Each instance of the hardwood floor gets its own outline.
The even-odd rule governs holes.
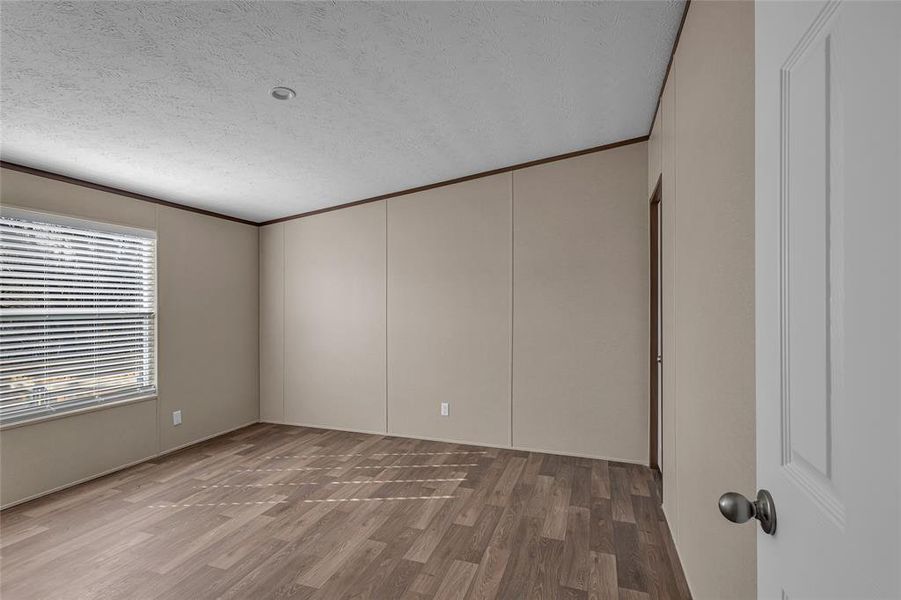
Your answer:
[[[690,597],[657,498],[651,470],[639,466],[570,457],[296,427],[260,424],[31,502],[0,512],[0,596],[5,600],[50,599],[297,599],[352,598],[399,599],[674,599]]]

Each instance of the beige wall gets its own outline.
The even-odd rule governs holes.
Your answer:
[[[662,160],[662,150],[661,137],[662,115],[659,108],[654,120],[648,142],[648,164],[647,169],[649,196],[652,194],[662,170],[661,162]]]
[[[511,327],[511,245],[512,173],[506,173],[388,200],[388,433],[502,445],[510,445]],[[450,416],[440,417],[440,402],[449,402]]]
[[[259,416],[259,346],[258,231],[256,227],[168,207],[160,207],[158,214],[158,351],[160,418],[160,451],[165,451],[241,425],[257,421]],[[171,414],[175,410],[182,410],[183,425],[173,427]]]
[[[5,506],[258,420],[259,407],[258,346],[258,233],[256,227],[180,210],[5,169],[0,172],[0,200],[6,205],[158,231],[158,398],[0,430],[0,504]],[[182,409],[184,424],[172,427],[171,410]]]
[[[383,433],[386,429],[386,277],[385,222],[386,204],[382,201],[284,223],[284,325],[284,387],[285,421],[289,423]]]
[[[735,527],[720,516],[716,503],[721,492],[735,490],[750,496],[755,493],[754,278],[754,10],[752,2],[709,2],[701,0],[691,4],[649,146],[649,165],[659,165],[663,175],[664,300],[663,393],[664,448],[663,453],[664,507],[694,598],[756,598],[756,527]],[[649,173],[648,193],[656,181],[658,173]]]
[[[642,143],[515,171],[514,176],[514,257],[513,408],[514,444],[520,447],[646,463],[648,458],[648,213],[645,199],[647,145]]]
[[[157,400],[150,400],[64,417],[0,431],[0,493],[4,507],[22,500],[81,481],[154,456],[158,453]]]
[[[260,228],[260,255],[259,259],[260,279],[260,420],[266,422],[285,422],[284,388],[284,346],[285,330],[284,326],[285,304],[284,271],[284,222]]]
[[[678,302],[674,292],[678,261],[677,247],[674,233],[676,198],[673,192],[675,188],[675,138],[672,131],[675,121],[674,86],[666,86],[663,92],[658,113],[659,124],[649,143],[649,149],[658,148],[660,156],[659,172],[664,200],[661,206],[662,288],[662,357],[662,392],[661,419],[663,435],[662,444],[662,455],[659,460],[660,467],[666,478],[666,484],[663,490],[663,506],[668,515],[678,515],[679,482],[675,476],[677,453],[675,442],[677,436],[676,425],[675,383],[676,379],[675,366],[677,344],[676,309]],[[679,522],[674,518],[669,518],[669,525],[674,538],[678,536]],[[675,78],[678,66],[673,63],[669,78]]]
[[[159,398],[2,431],[2,505],[7,505],[258,420],[294,423],[499,445],[520,447],[644,462],[646,458],[646,375],[603,363],[619,353],[595,354],[587,337],[552,349],[558,370],[542,367],[547,376],[567,388],[553,400],[554,412],[571,412],[594,426],[571,430],[554,423],[542,434],[547,415],[523,382],[522,398],[511,392],[513,178],[521,177],[524,205],[517,249],[522,253],[524,282],[533,267],[548,268],[548,259],[529,267],[529,262],[552,250],[564,269],[574,268],[593,286],[609,274],[612,290],[624,287],[618,269],[641,257],[636,277],[643,283],[610,300],[600,314],[615,310],[626,321],[646,307],[646,221],[628,221],[609,233],[630,247],[615,263],[607,246],[593,244],[587,237],[573,237],[571,253],[596,252],[601,270],[574,264],[565,246],[551,244],[535,219],[551,197],[574,213],[554,227],[606,215],[607,223],[620,218],[618,194],[633,194],[632,183],[644,181],[646,148],[637,145],[438,189],[408,197],[375,203],[258,229],[244,225],[3,169],[2,202],[30,209],[157,230],[158,238]],[[520,441],[511,430],[511,410],[518,406],[524,435]],[[615,439],[597,432],[613,419],[622,419]],[[541,283],[519,288],[525,308]],[[534,320],[555,319],[554,311],[543,313],[539,302],[532,305]],[[646,330],[636,328],[630,345],[645,345]],[[438,417],[439,401],[451,402],[451,417]],[[81,448],[51,443],[53,439],[84,440]],[[606,341],[621,350],[629,346],[614,332]],[[92,444],[107,427],[115,430],[103,445]],[[171,411],[183,411],[183,425],[171,426]],[[587,374],[600,368],[610,375],[602,382]],[[583,323],[593,335],[612,331],[593,328],[590,319]],[[526,345],[519,345],[521,356],[535,358]],[[529,335],[529,322],[520,320],[524,338]],[[580,319],[590,316],[585,304]]]
[[[641,143],[262,228],[262,306],[277,313],[264,318],[262,332],[263,412],[276,422],[284,404],[283,422],[502,446],[516,447],[640,462],[647,462],[647,275],[646,143]],[[280,358],[279,306],[278,294],[284,294],[284,358]],[[440,417],[441,401],[450,402],[450,416]]]

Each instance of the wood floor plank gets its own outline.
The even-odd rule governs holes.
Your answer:
[[[555,539],[562,541],[565,537],[567,524],[569,503],[572,489],[572,481],[573,467],[571,463],[565,462],[560,467],[555,477],[551,490],[551,497],[542,533],[543,537]]]
[[[402,558],[379,584],[370,598],[402,598],[411,585],[422,568],[422,564],[414,561],[410,561]]]
[[[496,598],[501,579],[506,568],[510,553],[506,550],[488,545],[484,553],[470,590],[467,600],[490,600]]]
[[[0,595],[5,600],[83,600],[286,599],[423,600],[428,599],[683,600],[691,597],[661,508],[655,474],[643,467],[582,458],[310,428],[259,424],[0,512]]]
[[[594,461],[591,470],[591,494],[593,499],[605,498],[609,500],[611,496],[610,491],[609,463],[606,461]]]
[[[678,597],[679,592],[670,566],[669,566],[665,548],[660,545],[641,542],[642,559],[648,574],[648,581],[649,595],[655,600],[672,600]]]
[[[569,505],[589,509],[591,504],[591,465],[578,464],[575,468],[572,484],[572,490]]]
[[[370,537],[371,540],[385,542],[385,548],[374,561],[361,570],[353,570],[355,576],[353,585],[344,592],[347,598],[399,597],[406,591],[406,587],[421,568],[420,564],[409,561],[413,569],[407,569],[408,577],[404,577],[405,569],[403,556],[421,532],[407,527],[402,509],[393,513],[385,524]],[[386,584],[391,588],[385,588]]]
[[[307,587],[321,588],[354,554],[360,546],[369,541],[368,536],[377,530],[387,519],[387,515],[377,514],[370,514],[367,519],[341,540],[316,563],[306,571],[297,577],[296,582]]]
[[[367,568],[369,564],[377,560],[379,555],[388,547],[386,543],[365,539],[347,559],[347,563],[350,568],[343,568],[332,577],[311,597],[318,600],[326,600],[336,598],[346,598],[350,589],[354,586],[358,573]]]
[[[214,544],[220,543],[222,539],[234,533],[270,508],[269,504],[253,504],[248,506],[240,517],[229,519],[216,527],[197,536],[189,543],[180,547],[177,552],[170,553],[166,561],[154,570],[162,575],[166,574],[183,562],[193,560],[198,553]],[[283,496],[277,496],[275,500],[284,500]]]
[[[478,569],[478,565],[464,561],[454,560],[451,566],[434,596],[434,600],[463,600],[466,596],[473,579]]]
[[[655,501],[651,496],[633,495],[633,513],[635,514],[641,541],[643,543],[655,545],[662,545]]]
[[[528,590],[528,600],[555,600],[559,595],[559,583],[561,567],[563,559],[563,544],[560,540],[544,537],[540,537],[538,544],[538,558],[533,569],[532,580]]]
[[[589,579],[587,588],[589,600],[618,600],[618,580],[616,568],[616,555],[590,551],[590,568]]]
[[[623,467],[611,467],[609,469],[612,488],[611,492],[613,517],[614,521],[632,523],[636,522],[634,513],[631,489],[632,487],[629,475],[629,471]]]
[[[223,570],[227,570],[244,560],[255,548],[255,537],[261,529],[275,519],[261,514],[247,523],[244,527],[241,535],[232,536],[216,548],[216,556],[208,562],[208,566]]]
[[[662,517],[658,522],[661,532],[661,538],[663,539],[669,566],[675,581],[677,598],[691,598],[691,594],[679,559],[673,542],[667,522]]]
[[[592,551],[609,554],[615,554],[615,546],[613,534],[612,502],[608,499],[600,498],[593,501],[590,511],[590,521],[589,546]]]
[[[509,498],[513,490],[514,486],[518,480],[526,463],[526,459],[521,457],[510,458],[504,471],[488,498],[488,503],[494,506],[504,506],[509,502]]]
[[[492,538],[503,513],[504,508],[493,506],[485,506],[479,518],[472,527],[466,528],[467,534],[463,538],[458,548],[454,548],[454,557],[461,560],[478,564],[481,560]]]
[[[30,525],[30,526],[15,532],[4,535],[0,540],[0,549],[5,548],[21,541],[25,540],[49,530],[47,526]]]
[[[619,588],[619,600],[650,600],[649,594],[643,592],[625,588]]]
[[[495,528],[488,545],[510,552],[512,548],[512,541],[520,523],[522,517],[530,500],[530,496],[534,491],[532,486],[520,481],[515,487],[511,497],[510,503],[504,510]]]
[[[644,592],[648,592],[648,578],[646,566],[642,562],[642,557],[639,542],[639,536],[637,526],[633,523],[614,521],[614,535],[619,588],[627,588]]]
[[[582,590],[577,590],[561,586],[556,592],[555,600],[587,600],[588,596],[586,591]]]
[[[543,521],[529,517],[525,517],[519,520],[517,528],[511,539],[511,547],[512,551],[499,588],[498,598],[524,598],[528,595],[533,577],[537,570],[537,565],[539,542]]]
[[[551,504],[552,490],[554,486],[555,478],[551,476],[539,474],[536,478],[526,511],[526,514],[530,517],[540,519],[543,523],[550,509]]]
[[[419,516],[413,522],[411,526],[416,529],[423,530],[427,528],[435,516],[442,512],[447,501],[442,500],[423,503],[419,508]],[[442,482],[436,490],[434,494],[423,494],[423,495],[446,496],[453,496],[455,491],[460,485],[461,481],[450,481],[448,482]],[[461,475],[465,476],[465,472],[455,472],[450,474],[455,478]]]
[[[559,583],[563,586],[579,590],[587,590],[589,570],[589,563],[590,509],[570,505],[568,512],[567,530],[563,550],[563,560]]]
[[[631,464],[626,467],[629,474],[629,481],[631,486],[630,491],[632,495],[650,497],[651,475],[650,470],[642,466]]]
[[[445,506],[445,510],[440,513],[410,548],[405,557],[409,560],[423,563],[427,562],[431,554],[441,541],[444,535],[453,524],[454,520],[464,505],[465,499],[472,490],[460,489],[459,499],[452,499],[451,504]]]

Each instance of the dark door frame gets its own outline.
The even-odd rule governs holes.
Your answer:
[[[658,426],[662,405],[659,381],[658,356],[662,356],[662,343],[659,320],[661,299],[660,292],[660,285],[662,269],[661,227],[662,175],[658,180],[649,201],[650,295],[649,370],[649,399],[650,403],[649,418],[649,467],[660,471],[660,458],[658,450],[662,443],[662,432]]]

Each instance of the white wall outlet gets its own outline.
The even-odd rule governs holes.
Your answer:
[[[441,416],[449,416],[449,403],[445,402],[440,403],[440,412]]]
[[[173,411],[172,416],[173,425],[176,426],[180,425],[182,422],[182,414],[181,410],[175,410],[177,411]]]

